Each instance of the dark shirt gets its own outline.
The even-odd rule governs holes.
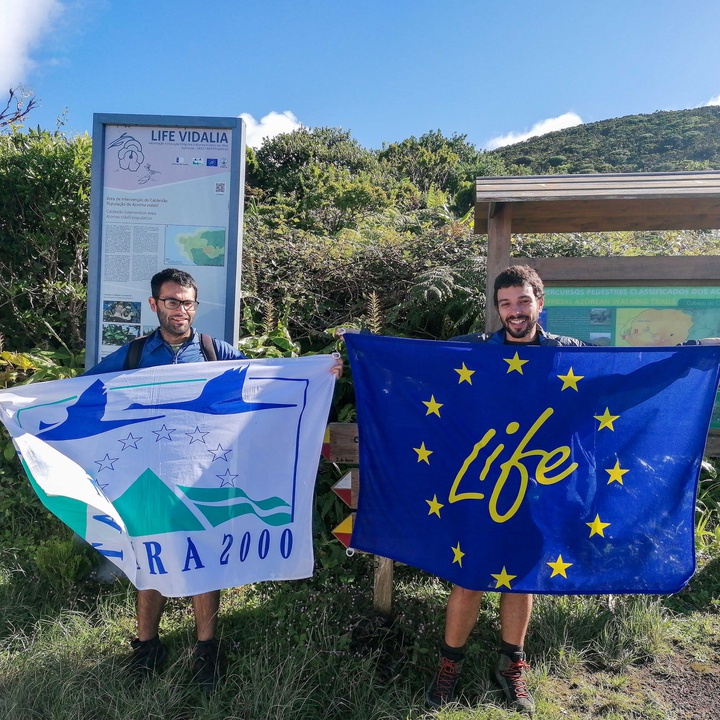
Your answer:
[[[526,345],[535,344],[551,347],[565,346],[576,347],[586,346],[589,344],[577,339],[566,336],[552,334],[547,332],[539,325],[537,325],[538,335],[538,343],[522,343]],[[502,328],[494,333],[476,333],[454,337],[449,340],[455,342],[486,343],[491,344],[517,344],[506,341],[506,331]]]

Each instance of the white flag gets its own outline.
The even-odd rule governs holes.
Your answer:
[[[9,430],[31,483],[49,509],[121,569],[138,589],[155,589],[167,596],[187,596],[264,580],[296,579],[311,576],[313,565],[311,522],[314,483],[334,384],[334,358],[326,355],[291,359],[244,360],[179,364],[20,386],[0,392],[0,418]]]

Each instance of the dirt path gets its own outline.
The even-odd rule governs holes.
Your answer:
[[[686,656],[681,651],[655,663],[637,669],[632,673],[637,681],[655,695],[664,706],[673,712],[673,717],[677,720],[707,720],[720,717],[720,666],[711,662],[703,663]]]

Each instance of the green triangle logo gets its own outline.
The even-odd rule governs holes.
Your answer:
[[[152,470],[146,469],[137,479],[113,504],[126,525],[129,535],[135,537],[181,531],[186,532],[204,530],[203,525],[181,500],[172,492]]]

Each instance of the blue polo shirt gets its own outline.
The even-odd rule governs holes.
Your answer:
[[[177,354],[163,338],[158,327],[149,337],[143,347],[139,362],[137,367],[142,368],[182,363],[202,362],[205,358],[202,353],[199,333],[193,328],[191,338],[182,346]],[[131,343],[127,343],[103,359],[93,367],[85,371],[84,375],[93,375],[102,373],[123,371]],[[247,356],[223,340],[213,339],[215,346],[218,360],[228,360],[243,359]]]

